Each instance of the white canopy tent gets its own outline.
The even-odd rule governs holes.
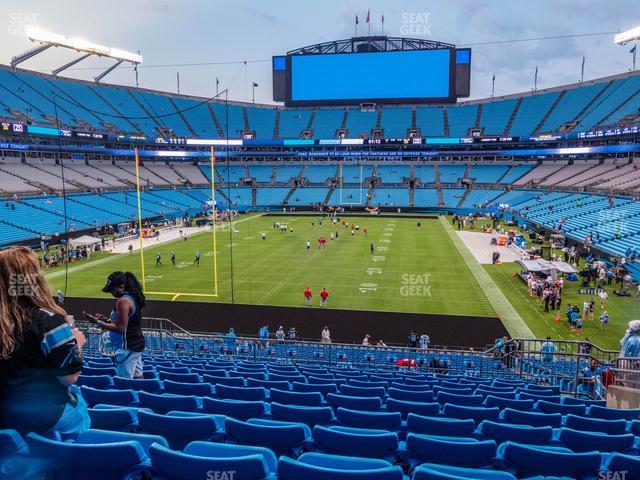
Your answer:
[[[86,235],[73,239],[69,239],[69,245],[72,247],[84,247],[88,246],[92,247],[97,244],[101,243],[100,239],[92,236]]]

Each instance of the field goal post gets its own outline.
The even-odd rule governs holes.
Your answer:
[[[216,212],[215,185],[215,156],[214,147],[211,145],[210,155],[212,215],[212,222],[213,228],[211,229],[212,245],[213,250],[211,255],[212,261],[212,292],[187,292],[153,291],[147,289],[144,259],[143,223],[142,214],[141,194],[139,166],[140,166],[139,152],[137,146],[134,150],[135,164],[136,186],[140,251],[141,282],[143,291],[146,294],[165,296],[169,296],[173,302],[181,296],[200,297],[211,297],[216,298],[219,296],[218,283],[216,226],[215,222]]]

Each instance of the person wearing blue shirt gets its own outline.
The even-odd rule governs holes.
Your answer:
[[[554,360],[554,355],[557,351],[557,348],[553,342],[551,342],[551,337],[546,337],[546,341],[541,345],[542,360],[545,362],[550,362]]]
[[[628,323],[628,328],[626,333],[620,343],[621,348],[620,351],[620,356],[628,358],[636,358],[640,357],[640,320],[633,320]]]
[[[595,397],[595,393],[601,384],[602,373],[595,359],[591,359],[590,364],[581,371],[581,380],[582,382],[578,390],[583,394],[593,398]]]
[[[267,325],[263,325],[259,330],[259,336],[260,340],[261,348],[267,348],[268,344],[269,330]]]
[[[232,356],[235,352],[236,344],[236,338],[237,338],[233,328],[230,328],[228,332],[225,336],[225,344],[227,348],[227,354]]]

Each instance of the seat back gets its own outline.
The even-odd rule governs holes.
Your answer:
[[[545,445],[552,441],[553,434],[553,430],[550,426],[536,427],[517,425],[513,425],[495,422],[486,420],[481,423],[478,428],[479,433],[489,438],[494,440],[498,443],[502,443],[506,441],[514,441],[529,444]]]
[[[109,404],[112,405],[125,406],[136,404],[138,400],[137,395],[133,390],[129,389],[122,390],[116,389],[100,390],[85,386],[80,387],[81,394],[86,403],[91,406],[101,403]]]
[[[578,416],[570,414],[565,417],[565,426],[572,429],[593,432],[598,432],[610,434],[619,434],[624,432],[627,427],[627,423],[625,419],[609,420],[595,418]]]
[[[475,429],[475,421],[472,419],[462,419],[442,417],[431,417],[418,415],[410,412],[407,417],[407,426],[411,432],[416,433],[441,436],[462,437],[471,435]]]
[[[320,406],[324,403],[324,399],[321,393],[317,392],[293,392],[272,388],[270,391],[270,397],[271,401],[283,404],[289,404],[305,406]]]
[[[332,427],[316,426],[313,430],[313,438],[316,444],[323,450],[328,453],[376,458],[384,458],[390,455],[397,449],[399,444],[397,434],[383,430],[364,429],[345,427]]]
[[[445,416],[450,417],[464,419],[473,419],[477,424],[484,420],[491,420],[499,418],[500,410],[496,407],[476,407],[456,405],[449,404],[445,404],[443,408],[443,412]]]
[[[373,412],[353,410],[339,407],[336,412],[336,416],[338,420],[342,425],[355,428],[376,429],[392,430],[400,428],[402,423],[402,417],[400,412]]]
[[[589,477],[595,477],[600,469],[601,461],[601,455],[597,452],[577,453],[565,448],[555,448],[526,445],[512,442],[505,442],[500,447],[498,453],[507,463],[517,471],[518,478],[537,475],[557,477],[565,476],[574,478]]]
[[[271,414],[273,419],[283,421],[303,423],[311,427],[318,425],[328,424],[334,422],[334,415],[331,407],[316,407],[289,405],[285,405],[274,402],[271,405]]]
[[[189,443],[193,441],[200,440],[206,441],[212,439],[219,430],[218,424],[212,416],[208,415],[180,416],[164,415],[155,414],[141,409],[138,413],[138,422],[143,432],[162,436],[167,439],[170,446],[175,449],[182,449]]]
[[[335,409],[342,407],[350,409],[375,411],[380,409],[382,405],[382,400],[378,397],[361,397],[351,396],[329,393],[327,396],[327,403]]]
[[[558,439],[572,450],[578,452],[587,452],[597,450],[603,452],[621,452],[632,447],[635,439],[634,435],[630,433],[617,435],[594,432],[588,432],[570,429],[571,428],[561,428]]]
[[[440,437],[409,433],[406,440],[406,447],[409,454],[420,462],[435,462],[453,466],[472,467],[477,467],[488,464],[495,457],[497,448],[496,442],[492,440],[478,441],[473,439],[449,437]]]
[[[393,387],[388,389],[388,394],[389,398],[394,398],[394,399],[411,401],[416,402],[432,402],[434,398],[432,391],[416,391],[404,390],[397,388]]]
[[[245,420],[251,418],[262,416],[266,413],[266,404],[262,401],[250,401],[228,400],[208,398],[206,396],[203,400],[203,409],[206,413],[224,415],[234,418]]]
[[[508,423],[533,426],[550,426],[556,428],[561,426],[562,418],[562,414],[549,414],[530,412],[523,412],[508,408],[503,410],[502,415],[503,419]]]
[[[170,394],[164,394],[160,395],[147,393],[148,392],[141,391],[138,395],[140,406],[145,408],[149,408],[155,412],[161,414],[176,410],[190,412],[198,409],[198,404],[196,396],[190,396]]]
[[[388,411],[401,412],[403,419],[406,418],[409,413],[414,413],[419,415],[430,416],[438,415],[440,410],[440,406],[438,403],[418,402],[413,402],[388,398],[386,405]]]
[[[267,394],[265,389],[261,387],[239,387],[216,384],[214,388],[215,390],[215,394],[218,398],[225,399],[230,399],[248,401],[261,401],[267,399]]]
[[[316,453],[306,453],[297,460],[282,456],[279,460],[277,474],[278,480],[326,480],[330,479],[351,480],[404,480],[403,471],[399,466],[392,466],[387,462],[369,464],[362,460],[371,460],[351,457],[344,457],[336,455],[326,455]],[[321,455],[325,457],[320,459]],[[312,454],[315,458],[311,458]]]

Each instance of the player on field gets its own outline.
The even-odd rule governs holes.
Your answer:
[[[176,255],[175,251],[172,250],[171,253],[171,258],[172,266],[176,267]]]
[[[261,232],[262,240],[266,240],[266,232],[263,231]]]
[[[159,252],[157,252],[156,255],[156,267],[161,266],[162,264],[161,260],[161,256]]]
[[[320,294],[321,302],[320,300],[320,305],[321,307],[325,307],[328,296],[328,292],[327,292],[326,288],[323,288]]]
[[[304,291],[304,295],[306,304],[309,306],[312,304],[312,293],[309,287],[307,286]]]
[[[199,266],[201,254],[200,254],[199,250],[195,252],[195,258],[193,264]]]
[[[375,253],[375,249],[374,244],[372,241],[370,244],[370,253],[373,254]]]
[[[309,251],[311,247],[310,241],[307,241],[306,243],[306,247],[307,251]]]

